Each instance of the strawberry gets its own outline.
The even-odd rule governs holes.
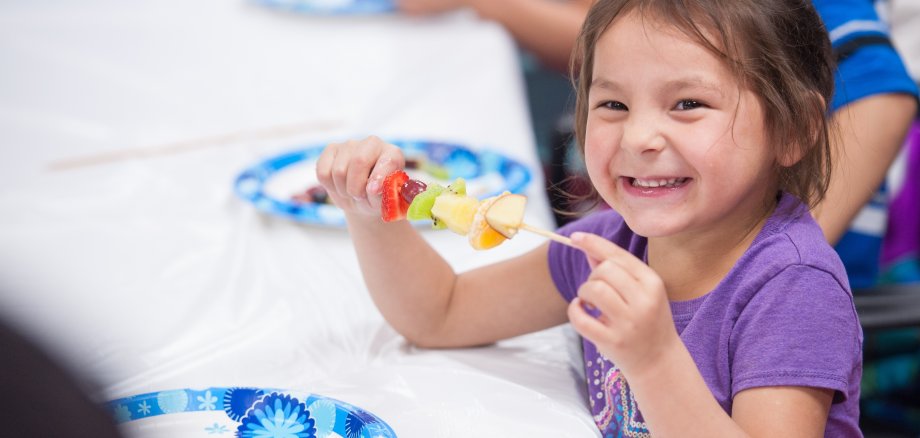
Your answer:
[[[397,170],[386,176],[383,182],[382,197],[381,216],[384,222],[390,222],[405,219],[409,204],[401,195],[401,190],[403,186],[410,177],[402,170]]]

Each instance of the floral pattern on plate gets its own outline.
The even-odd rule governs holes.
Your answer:
[[[183,436],[223,435],[240,437],[285,438],[392,438],[397,436],[390,426],[373,414],[344,402],[314,394],[263,388],[221,387],[211,387],[200,390],[192,389],[171,390],[142,394],[110,401],[105,405],[117,422],[124,426],[139,422],[182,418]]]

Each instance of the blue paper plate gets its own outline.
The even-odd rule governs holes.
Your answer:
[[[258,4],[279,9],[305,13],[335,15],[360,14],[368,14],[391,13],[397,10],[393,0],[253,0]]]
[[[292,197],[317,184],[314,165],[325,145],[317,145],[296,150],[266,159],[242,171],[235,180],[234,187],[238,196],[250,202],[260,211],[304,223],[338,227],[345,226],[344,213],[334,205],[319,203],[294,201]],[[500,153],[489,150],[474,151],[461,145],[426,141],[398,141],[389,141],[400,147],[407,159],[430,164],[422,170],[409,170],[410,176],[428,183],[435,182],[446,184],[459,177],[466,180],[468,194],[480,199],[506,192],[521,193],[531,181],[531,173],[525,165]]]
[[[268,437],[277,436],[304,438],[393,438],[397,436],[388,424],[370,412],[341,401],[310,393],[265,388],[211,387],[203,389],[180,389],[142,394],[110,401],[105,405],[122,429],[134,436],[177,436],[185,437],[210,436]]]

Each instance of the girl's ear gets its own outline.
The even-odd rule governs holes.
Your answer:
[[[807,138],[808,140],[807,144],[799,144],[798,142],[792,147],[781,151],[777,158],[778,164],[783,167],[791,167],[798,163],[815,144],[821,136],[821,130],[827,125],[820,123],[812,123],[810,127],[810,132]],[[810,92],[815,121],[820,120],[817,118],[826,119],[827,113],[826,100],[817,92]]]
[[[800,161],[803,157],[805,153],[805,148],[801,145],[796,144],[794,147],[788,148],[782,151],[777,158],[778,163],[781,167],[788,168],[793,166]]]

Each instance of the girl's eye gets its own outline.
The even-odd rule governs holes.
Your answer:
[[[625,104],[617,101],[604,101],[599,104],[599,107],[617,111],[629,111]]]
[[[689,110],[697,108],[704,106],[701,102],[691,99],[683,99],[678,102],[675,107],[676,110]]]

